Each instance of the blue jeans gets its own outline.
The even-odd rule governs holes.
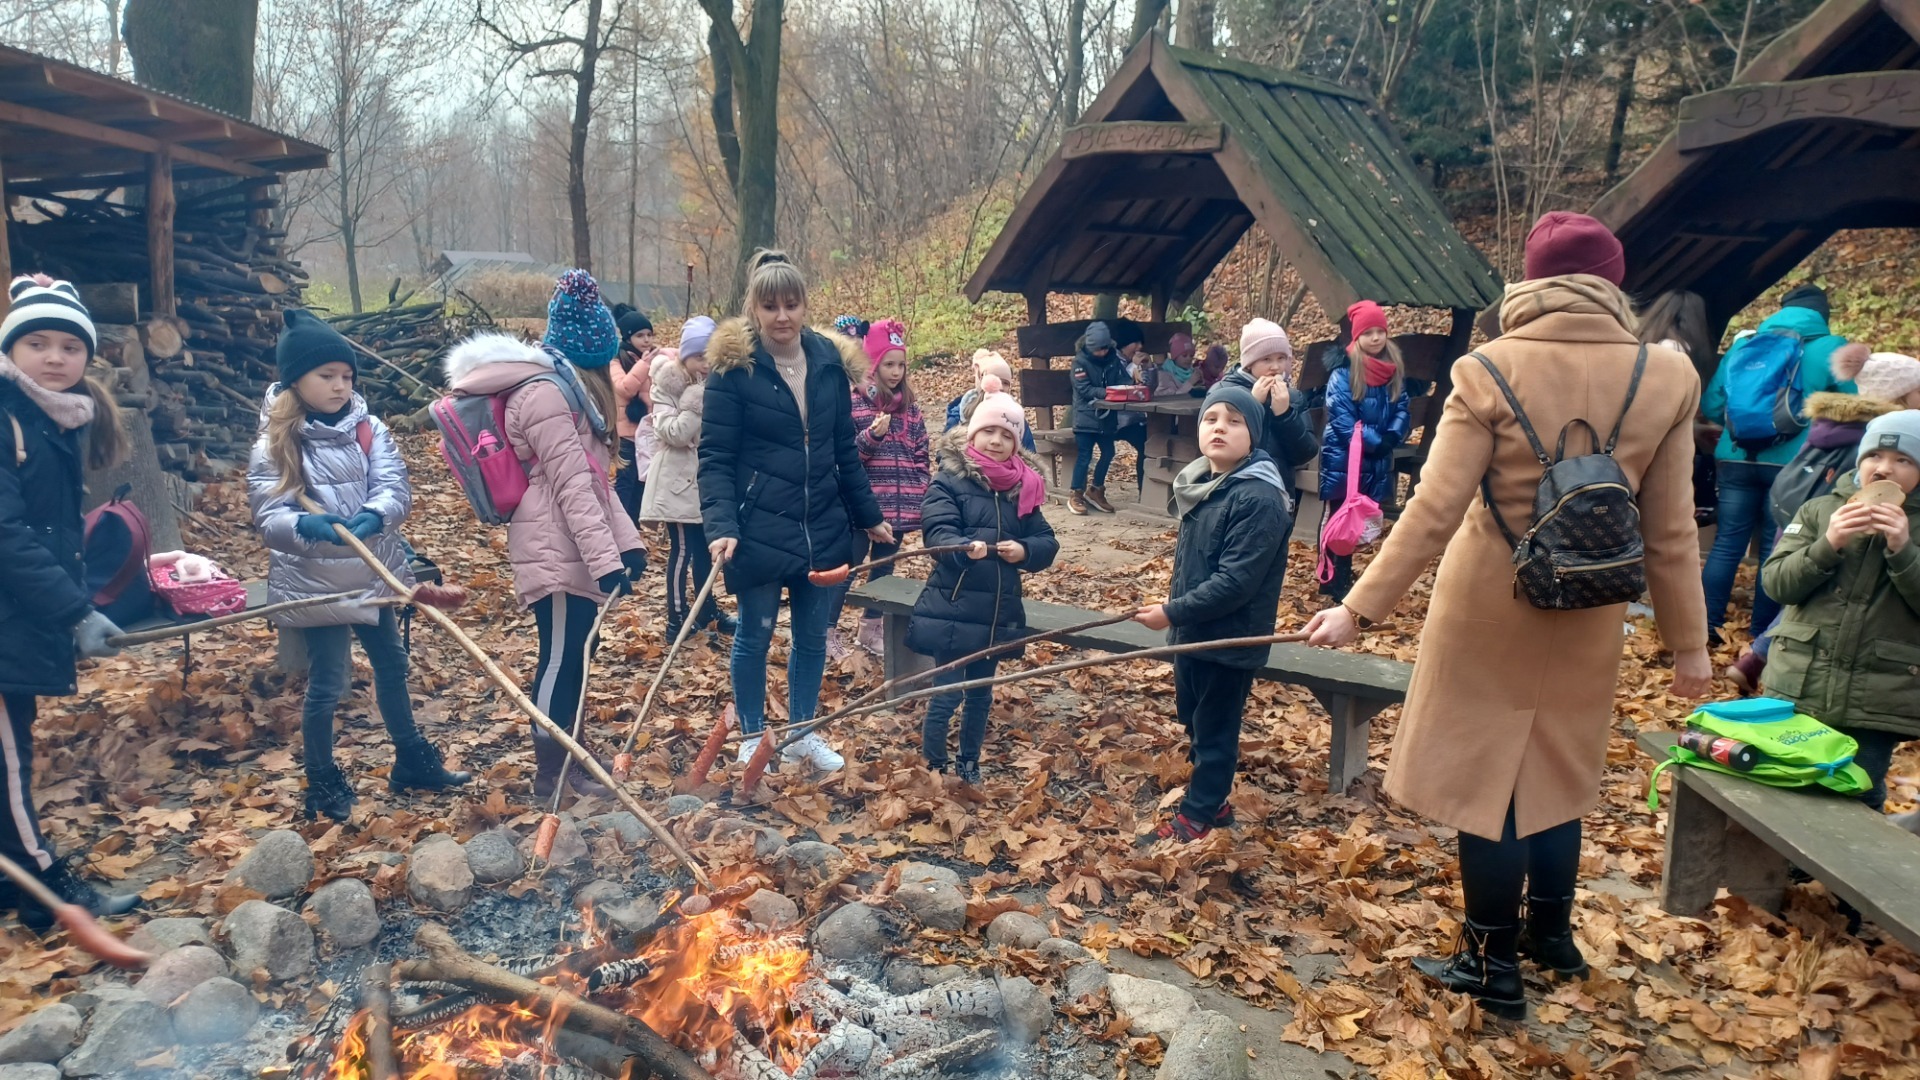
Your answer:
[[[962,691],[936,694],[931,698],[923,722],[923,754],[930,766],[943,768],[948,762],[947,748],[951,718],[965,698],[959,741],[959,760],[977,763],[984,742],[993,694],[993,686],[981,686]],[[935,687],[993,677],[998,665],[998,657],[987,657],[935,677]],[[941,666],[959,659],[959,655],[936,657],[936,665]]]
[[[730,673],[740,731],[751,736],[764,730],[767,677],[767,660],[783,587],[789,594],[791,613],[791,645],[788,662],[788,723],[800,723],[814,718],[826,667],[826,637],[840,589],[812,585],[803,574],[786,582],[756,586],[736,595],[738,626],[731,648]]]
[[[351,637],[357,636],[372,668],[376,705],[395,744],[418,738],[408,687],[408,658],[401,641],[393,608],[384,608],[377,624],[330,625],[303,629],[309,660],[308,684],[302,714],[304,761],[310,776],[316,767],[333,768],[334,717],[338,703],[349,687],[351,674]]]
[[[1084,491],[1088,484],[1089,467],[1092,462],[1095,448],[1099,448],[1101,456],[1098,464],[1092,466],[1092,481],[1095,486],[1104,486],[1115,450],[1115,436],[1111,434],[1098,434],[1076,431],[1077,456],[1072,472],[1071,490]]]
[[[1769,507],[1769,492],[1781,466],[1751,462],[1721,461],[1718,466],[1718,505],[1717,534],[1704,568],[1703,579],[1709,627],[1717,631],[1724,623],[1737,570],[1757,532],[1760,538],[1760,559],[1763,564],[1772,551],[1776,533]],[[1757,578],[1750,626],[1756,634],[1771,624],[1780,608],[1767,594]]]

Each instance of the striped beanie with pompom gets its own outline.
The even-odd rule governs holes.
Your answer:
[[[72,334],[85,342],[90,361],[97,347],[97,332],[88,312],[72,283],[40,275],[23,275],[14,279],[10,287],[11,308],[0,326],[0,354],[9,353],[18,339],[30,333],[43,330],[55,330]]]

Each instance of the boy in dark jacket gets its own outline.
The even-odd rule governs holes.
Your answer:
[[[1291,515],[1281,471],[1262,447],[1267,411],[1246,389],[1223,382],[1206,395],[1198,429],[1203,456],[1184,468],[1173,484],[1180,525],[1168,601],[1143,608],[1134,618],[1151,629],[1170,629],[1171,644],[1271,635],[1285,567]],[[1180,811],[1151,835],[1159,839],[1197,840],[1234,821],[1228,798],[1236,769],[1243,712],[1256,672],[1270,650],[1264,645],[1183,654],[1173,660],[1177,713],[1190,738],[1191,779]]]
[[[1920,516],[1920,411],[1903,409],[1870,422],[1860,444],[1857,472],[1840,479],[1832,493],[1808,501],[1783,531],[1761,574],[1768,593],[1786,606],[1777,627],[1763,682],[1766,694],[1794,701],[1799,710],[1855,738],[1860,745],[1854,760],[1874,781],[1863,801],[1882,810],[1887,797],[1885,778],[1898,743],[1920,736],[1920,590],[1920,553],[1913,545],[1914,520]],[[1905,495],[1898,503],[1858,499],[1860,493],[1878,481],[1893,481]]]
[[[908,646],[943,666],[1000,643],[1026,636],[1020,574],[1045,570],[1057,556],[1058,543],[1042,511],[1046,496],[1044,481],[1018,444],[1026,422],[1020,405],[1006,393],[989,393],[978,402],[966,429],[951,432],[939,443],[939,467],[926,492],[920,521],[928,547],[967,543],[969,550],[940,557],[915,606],[908,634]],[[957,776],[966,783],[979,784],[979,760],[992,699],[991,686],[965,691],[965,709],[959,741]],[[923,752],[931,769],[946,770],[949,724],[962,696],[959,692],[937,694],[930,700],[923,728]],[[934,678],[937,686],[993,676],[1000,657],[989,656]]]
[[[1068,505],[1072,514],[1085,515],[1090,507],[1110,514],[1114,510],[1105,498],[1104,488],[1113,457],[1119,414],[1103,406],[1107,387],[1126,385],[1132,380],[1116,347],[1114,336],[1106,322],[1093,322],[1088,328],[1072,364],[1073,422],[1077,450]],[[1101,455],[1097,466],[1092,463],[1096,447]],[[1089,465],[1093,470],[1089,485]]]

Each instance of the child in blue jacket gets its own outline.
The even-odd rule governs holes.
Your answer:
[[[1331,371],[1326,392],[1327,421],[1322,442],[1320,464],[1320,494],[1329,517],[1346,499],[1349,469],[1360,469],[1359,491],[1384,507],[1394,484],[1393,454],[1410,433],[1410,397],[1405,385],[1405,364],[1390,337],[1385,313],[1378,304],[1362,299],[1347,310],[1353,340],[1348,348],[1349,365]],[[1323,584],[1320,592],[1340,601],[1353,586],[1352,557],[1328,553],[1335,570],[1332,580]],[[1362,461],[1350,462],[1350,443],[1356,422],[1362,427]]]

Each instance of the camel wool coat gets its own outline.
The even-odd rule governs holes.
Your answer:
[[[1453,365],[1452,384],[1417,493],[1344,605],[1362,617],[1385,621],[1436,556],[1442,557],[1386,779],[1387,794],[1416,813],[1471,834],[1498,840],[1511,802],[1518,837],[1583,817],[1598,801],[1623,653],[1625,605],[1566,612],[1537,609],[1516,593],[1511,548],[1480,496],[1483,476],[1509,525],[1520,533],[1532,522],[1532,503],[1543,471],[1505,398],[1481,363],[1469,355]],[[1621,317],[1625,304],[1617,289],[1599,278],[1571,275],[1512,286],[1502,309],[1503,336],[1480,349],[1506,377],[1550,454],[1567,422],[1585,417],[1605,438],[1622,409],[1639,345]],[[1623,425],[1615,457],[1638,495],[1649,588],[1666,645],[1677,652],[1705,647],[1707,632],[1692,492],[1692,427],[1701,391],[1697,373],[1683,353],[1651,345],[1644,377]],[[1568,456],[1591,452],[1582,428],[1568,436]]]

